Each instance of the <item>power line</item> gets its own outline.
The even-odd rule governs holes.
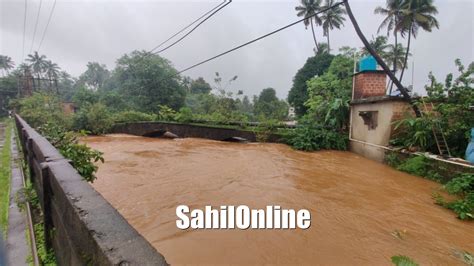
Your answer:
[[[25,0],[24,15],[24,19],[23,36],[22,52],[22,56],[21,60],[23,61],[24,60],[25,44],[26,28],[27,11],[27,0]]]
[[[183,39],[190,34],[202,24],[218,12],[232,2],[232,0],[228,0],[230,1],[224,5],[220,7],[199,23],[192,29],[187,33],[176,41],[170,45],[158,51],[153,53],[153,54],[157,54],[162,52],[168,49],[173,46],[179,42]]]
[[[51,20],[52,18],[52,16],[54,12],[56,4],[56,0],[54,0],[54,2],[51,10],[50,13],[46,26],[44,31],[39,45],[37,51],[39,52],[40,49],[44,40],[45,36]]]
[[[162,46],[162,45],[170,40],[194,24],[213,11],[226,2],[226,0],[224,0],[224,1],[210,10],[205,13],[195,20],[186,26],[176,33],[171,36],[166,40],[159,44],[148,52],[150,53]]]
[[[205,60],[186,68],[177,72],[176,74],[180,74],[186,71],[191,69],[208,62],[222,56],[239,49],[243,47],[253,43],[267,37],[297,24],[303,21],[318,15],[319,14],[327,11],[335,7],[343,4],[345,2],[338,2],[338,3],[319,11],[314,14],[294,22],[278,29],[247,42],[231,49]]]
[[[30,54],[32,51],[33,46],[36,33],[39,20],[40,13],[42,4],[42,0],[40,0],[40,2],[37,15],[36,22],[34,29],[34,32],[32,40],[30,50]]]

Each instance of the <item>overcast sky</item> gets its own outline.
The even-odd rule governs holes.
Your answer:
[[[75,76],[85,71],[87,62],[95,61],[106,64],[112,70],[117,58],[136,49],[150,49],[219,3],[221,1],[98,1],[76,1],[58,0],[40,52],[56,63],[63,69]],[[202,76],[211,83],[217,70],[226,79],[238,75],[238,79],[233,85],[233,90],[242,89],[246,95],[258,94],[263,88],[274,87],[281,98],[286,98],[295,73],[313,53],[314,44],[310,29],[306,30],[303,24],[298,24],[284,31],[194,69],[184,73],[193,78]],[[300,1],[253,1],[235,0],[205,23],[179,44],[162,53],[179,70],[292,22],[298,19],[294,8]],[[415,64],[414,87],[420,93],[427,82],[427,73],[432,70],[442,81],[447,73],[455,71],[454,59],[459,58],[466,64],[473,61],[474,48],[474,0],[434,0],[439,12],[437,18],[441,28],[430,33],[420,31],[412,46]],[[24,0],[0,0],[0,54],[9,55],[17,64],[22,58],[23,34]],[[385,0],[350,0],[353,11],[366,37],[375,36],[383,16],[373,14],[374,8],[385,4]],[[362,43],[356,35],[350,21],[346,21],[344,29],[331,31],[331,44],[334,49],[343,46],[361,47]],[[39,0],[27,0],[27,14],[25,48],[25,56],[30,52]],[[43,0],[35,40],[32,47],[32,51],[37,50],[54,0]],[[317,38],[323,41],[322,30],[317,28]],[[410,68],[406,81],[411,84],[412,77]]]

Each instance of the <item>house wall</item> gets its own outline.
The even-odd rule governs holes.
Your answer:
[[[404,117],[411,109],[409,103],[396,99],[398,100],[386,100],[364,103],[352,104],[351,109],[351,117],[352,121],[351,128],[351,133],[350,150],[363,156],[378,161],[383,161],[384,159],[386,149],[382,147],[387,147],[394,132],[394,124],[393,122]],[[361,112],[376,112],[376,116],[377,124],[375,128],[371,128],[365,124],[364,120],[360,115]]]

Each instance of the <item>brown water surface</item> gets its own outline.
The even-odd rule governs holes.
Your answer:
[[[185,139],[165,140],[123,135],[110,135],[99,137],[90,137],[85,140],[90,146],[104,152],[105,164],[100,166],[97,180],[93,185],[171,264],[194,263],[236,263],[240,264],[287,263],[299,263],[329,265],[389,265],[391,256],[401,254],[411,257],[421,264],[463,265],[457,254],[462,250],[474,252],[474,224],[457,220],[452,212],[434,204],[430,194],[439,188],[439,184],[400,172],[382,164],[371,161],[349,152],[328,151],[311,153],[300,152],[279,144],[248,144],[228,143],[199,139]],[[312,224],[309,230],[182,230],[176,229],[176,207],[181,204],[203,209],[205,205],[247,205],[252,208],[262,208],[267,205],[279,205],[284,208],[309,209],[312,215]]]

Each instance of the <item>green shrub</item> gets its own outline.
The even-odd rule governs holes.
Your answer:
[[[169,107],[165,105],[159,105],[159,108],[158,119],[162,121],[175,121],[176,119],[176,115],[177,115],[176,111]]]
[[[466,194],[474,191],[474,174],[463,173],[454,178],[445,185],[444,187],[448,193],[455,195],[462,195],[462,196]]]
[[[388,152],[385,157],[385,162],[389,165],[395,168],[397,168],[402,162],[402,161],[399,157],[396,152]]]
[[[44,124],[53,122],[68,128],[70,127],[70,123],[69,118],[63,112],[59,99],[55,95],[44,93],[35,93],[29,97],[23,98],[13,103],[13,107],[16,108],[21,117],[27,121],[31,126],[35,128]]]
[[[442,187],[450,194],[458,196],[459,198],[455,200],[451,201],[447,201],[440,195],[435,195],[436,203],[449,209],[455,212],[460,219],[465,220],[474,220],[474,174],[463,173],[458,175]]]
[[[415,156],[400,163],[397,168],[398,170],[403,171],[415,175],[439,182],[443,180],[442,176],[434,170],[432,169],[431,164],[428,158],[424,156]]]
[[[437,120],[433,117],[429,116],[426,114],[421,117],[411,117],[409,116],[405,118],[395,122],[394,131],[395,129],[394,137],[391,141],[392,145],[407,147],[408,148],[412,148],[423,151],[437,152],[433,133],[432,129]]]
[[[78,131],[85,130],[93,134],[99,135],[107,132],[111,127],[113,123],[112,116],[106,106],[100,103],[95,103],[93,104],[89,104],[80,109],[79,112],[74,115],[73,124],[73,128]]]
[[[175,116],[176,121],[183,123],[188,123],[193,121],[193,113],[190,107],[181,107],[179,111]]]
[[[315,151],[323,149],[346,150],[348,145],[348,138],[347,134],[328,129],[321,125],[315,124],[308,124],[297,127],[296,129],[289,133],[287,143],[296,149],[300,150],[309,151]]]
[[[96,178],[95,173],[98,168],[94,163],[99,161],[104,162],[101,152],[94,150],[87,146],[78,142],[78,137],[86,134],[84,132],[78,133],[64,130],[62,127],[52,124],[47,124],[39,129],[42,135],[46,137],[50,143],[58,149],[63,156],[71,160],[71,164],[86,181],[93,182]]]
[[[412,259],[406,256],[400,255],[396,255],[398,256],[392,256],[391,259],[392,263],[397,266],[418,266],[419,264],[417,263]]]
[[[157,119],[156,115],[144,113],[136,111],[122,111],[124,112],[115,113],[112,118],[115,124],[116,123],[139,122],[144,121],[153,121]]]

